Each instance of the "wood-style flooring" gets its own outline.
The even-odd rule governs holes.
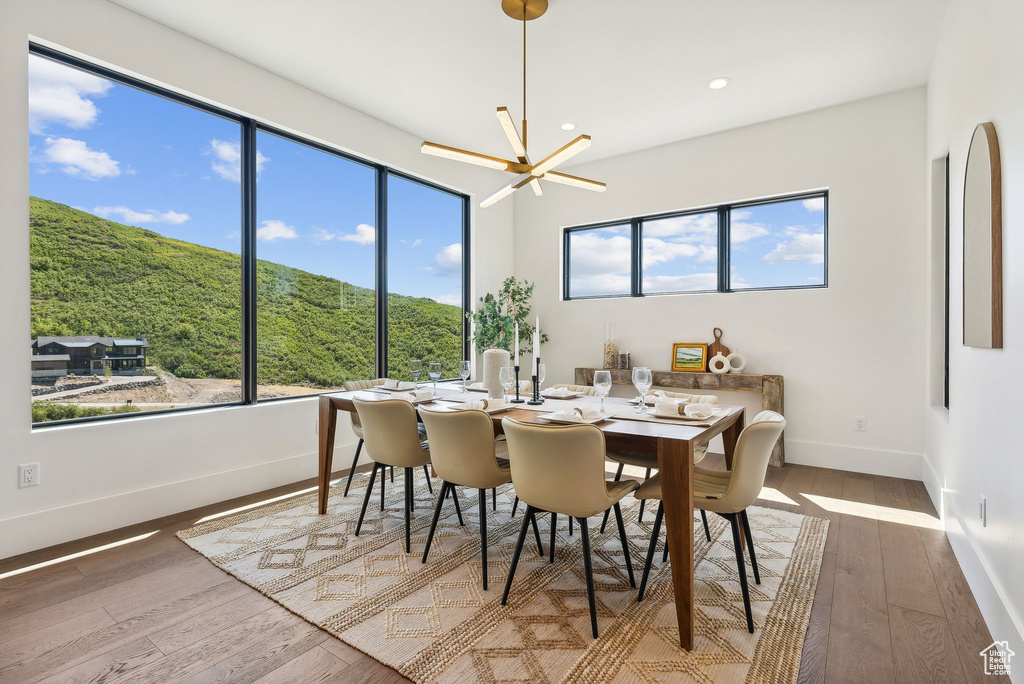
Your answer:
[[[309,480],[0,561],[0,574],[151,532],[147,538],[0,580],[0,683],[59,682],[362,682],[386,684],[407,679],[310,624],[220,570],[179,541],[173,534],[204,517],[316,486]],[[984,676],[979,652],[993,641],[947,540],[935,523],[936,513],[921,482],[794,465],[769,469],[763,504],[830,519],[831,523],[801,666],[799,682],[859,683],[910,682],[995,682],[1001,679]]]

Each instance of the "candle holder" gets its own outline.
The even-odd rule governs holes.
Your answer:
[[[516,364],[514,367],[515,374],[516,394],[515,399],[511,399],[509,403],[524,403],[524,400],[520,396],[520,380],[519,382],[520,365]]]
[[[540,395],[538,376],[536,372],[532,376],[532,399],[526,403],[530,405],[540,405],[544,403],[544,399]],[[540,360],[538,356],[534,363],[534,368],[539,370],[540,364]]]

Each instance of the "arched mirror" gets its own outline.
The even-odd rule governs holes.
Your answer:
[[[983,348],[1002,348],[1002,256],[1001,233],[1001,178],[998,142],[994,125],[987,122],[976,126],[970,146],[965,174],[963,216],[963,329],[964,345]]]

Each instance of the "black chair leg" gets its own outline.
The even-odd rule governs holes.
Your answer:
[[[373,490],[374,480],[378,470],[381,466],[375,462],[371,472],[360,514],[355,532],[355,536],[358,536],[360,531],[364,516]],[[384,479],[383,471],[381,474],[382,480]]]
[[[443,480],[441,491],[438,497],[431,525],[426,542],[422,559],[422,563],[426,563],[429,551],[436,528],[448,489],[451,485]]]
[[[407,554],[411,552],[411,513],[413,497],[412,486],[413,488],[413,475],[412,468],[404,468],[405,478],[405,535],[405,548]]]
[[[513,507],[512,512],[510,517],[514,517],[518,508],[519,500],[518,496],[515,496],[514,504]]]
[[[482,584],[485,591],[488,589],[487,574],[488,570],[487,561],[487,536],[486,513],[486,489],[479,489],[479,510],[481,545],[482,573]]]
[[[394,466],[390,466],[390,480],[393,484],[394,482]],[[383,475],[382,473],[382,477],[383,479]]]
[[[549,563],[554,564],[555,548],[555,540],[557,521],[557,514],[552,511],[550,523],[551,523],[549,539]]]
[[[646,499],[642,499],[640,505],[638,516],[638,523],[642,523],[645,507]],[[651,473],[651,468],[647,468],[645,475],[645,481],[650,479]]]
[[[743,597],[747,623],[748,631],[751,635],[754,631],[751,606],[745,566],[739,528],[739,517],[735,514],[723,516],[730,520],[738,570],[739,580]]]
[[[358,440],[357,447],[345,488],[343,496],[347,497],[359,459],[364,440],[362,439]]]
[[[584,556],[584,561],[591,621],[593,637],[598,638],[598,627],[597,623],[595,594],[591,558],[591,554],[588,525],[586,518],[577,518],[580,526]]]
[[[660,529],[662,522],[664,509],[663,504],[660,500],[657,509],[652,533],[640,584],[637,597],[638,602],[642,601],[656,548],[659,538]]]
[[[538,555],[542,558],[544,557],[544,552],[540,535],[536,520],[536,515],[537,509],[530,507],[529,510],[530,511],[529,518],[532,525],[537,546]]]
[[[507,602],[511,586],[530,523],[531,517],[531,507],[527,506],[526,512],[524,515],[523,521],[512,560],[510,566],[507,577],[504,592],[501,601],[501,605],[507,605]]]
[[[669,548],[667,538],[666,536],[666,542],[664,546],[663,556],[662,561],[663,563],[668,562],[669,556]]]
[[[605,511],[602,521],[599,532],[603,534],[605,531],[608,520],[609,519],[610,509]],[[623,473],[624,464],[620,463],[613,481],[619,481]]]
[[[574,524],[574,520],[572,516],[569,516],[569,536],[573,535]]]
[[[620,505],[618,501],[613,507],[615,513],[617,525],[622,546],[628,575],[631,588],[636,588],[630,553]]]
[[[383,471],[381,472],[380,489],[380,510],[383,511],[385,506],[385,479]],[[393,465],[392,468],[392,483],[393,481]]]
[[[454,502],[460,526],[464,526],[464,521],[462,516],[461,509],[458,498],[458,493],[455,485],[453,483],[449,488],[449,492],[451,495]]]
[[[492,488],[492,507],[494,512],[497,512],[497,505],[496,488]]]
[[[755,583],[760,584],[759,573],[751,530],[746,510],[740,513],[741,522],[744,530],[754,575]]]
[[[427,465],[424,465],[423,468],[428,489],[429,493],[433,494],[433,491],[431,482],[431,478],[429,468]]]
[[[707,516],[706,511],[701,508],[700,512],[707,541],[710,542],[711,538]]]

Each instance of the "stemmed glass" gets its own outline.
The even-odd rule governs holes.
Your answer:
[[[422,361],[418,359],[410,359],[409,362],[409,370],[414,382],[414,384],[418,382],[418,378],[419,378],[422,372]]]
[[[546,368],[545,364],[541,363],[538,369],[538,392],[542,389],[545,380],[546,374]]]
[[[603,406],[604,398],[609,394],[612,383],[611,373],[607,370],[600,370],[595,372],[593,381],[595,389],[600,398],[600,411],[603,415]]]
[[[428,376],[433,382],[433,390],[436,394],[436,383],[441,378],[442,372],[442,364],[439,362],[430,362],[428,365]]]
[[[503,402],[508,403],[508,394],[514,385],[515,381],[514,368],[510,366],[504,366],[499,369],[499,381],[504,390],[503,397]]]
[[[470,360],[464,360],[460,361],[459,368],[459,374],[462,379],[463,383],[463,393],[467,392],[466,384],[471,374]]]
[[[632,383],[639,393],[639,400],[637,412],[641,414],[646,414],[646,394],[652,385],[652,374],[648,367],[635,367],[632,372]]]

